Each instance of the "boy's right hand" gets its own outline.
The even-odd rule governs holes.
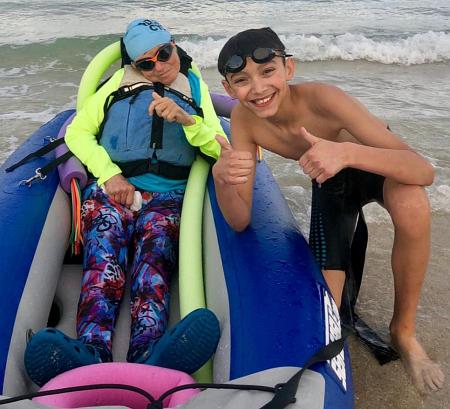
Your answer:
[[[135,187],[131,184],[128,181],[125,177],[119,174],[113,176],[105,182],[104,187],[107,194],[111,196],[114,201],[123,205],[129,208],[133,204]]]
[[[221,147],[221,152],[219,157],[212,170],[215,182],[220,184],[235,185],[243,184],[247,182],[254,166],[254,157],[250,152],[246,151],[235,150],[229,142],[222,136],[216,135],[216,139]]]

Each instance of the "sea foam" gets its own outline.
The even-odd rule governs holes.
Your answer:
[[[376,38],[371,38],[361,34],[347,33],[340,35],[310,35],[302,34],[280,36],[290,53],[294,54],[295,58],[301,61],[308,61],[347,60],[345,61],[364,60],[388,64],[394,64],[409,65],[442,62],[450,60],[450,33],[429,31],[429,32],[410,35]],[[227,39],[214,39],[210,37],[194,41],[190,39],[180,39],[179,44],[189,52],[197,63],[203,68],[216,66],[218,54]]]

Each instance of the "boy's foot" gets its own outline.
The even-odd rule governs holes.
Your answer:
[[[43,385],[51,379],[62,373],[74,368],[91,364],[100,363],[101,361],[100,355],[94,346],[85,344],[83,342],[70,338],[60,331],[54,328],[46,328],[34,334],[28,343],[25,351],[24,362],[26,370],[31,380],[39,386]]]
[[[443,386],[445,377],[439,364],[431,360],[415,336],[410,337],[404,336],[400,336],[391,334],[391,340],[394,347],[396,349],[400,356],[404,366],[411,377],[414,384],[420,393],[424,394],[441,389]]]
[[[204,365],[211,357],[215,351],[220,337],[220,329],[219,322],[214,313],[204,307],[193,311],[166,333],[144,353],[140,361],[142,363],[179,370],[190,374],[196,371]]]

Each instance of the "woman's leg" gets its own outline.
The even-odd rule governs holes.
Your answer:
[[[171,273],[177,268],[179,228],[181,209],[184,191],[173,191],[165,193],[143,193],[143,207],[135,223],[134,248],[134,258],[131,273],[131,316],[132,320],[130,344],[127,360],[133,362],[142,357],[152,343],[161,337],[167,326],[169,310],[169,285]]]
[[[85,343],[94,345],[98,347],[103,360],[111,360],[112,336],[120,302],[124,292],[129,240],[133,229],[133,212],[109,198],[94,182],[85,189],[82,211],[82,230],[84,242],[84,256],[82,285],[77,314],[77,332],[79,339]]]

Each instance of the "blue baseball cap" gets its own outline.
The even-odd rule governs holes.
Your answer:
[[[147,52],[153,48],[159,45],[165,44],[170,42],[172,38],[171,34],[157,21],[148,19],[141,18],[133,21],[128,25],[126,32],[123,38],[124,44],[127,52],[132,61],[136,61],[137,57]]]

